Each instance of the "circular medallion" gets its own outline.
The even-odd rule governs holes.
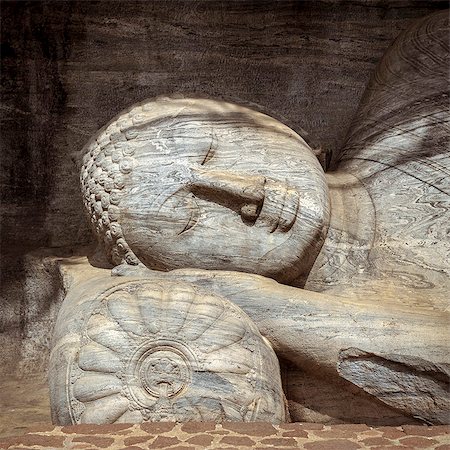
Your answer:
[[[65,395],[69,402],[71,423],[111,423],[115,422],[138,423],[145,421],[222,421],[285,420],[283,396],[276,357],[270,346],[266,344],[255,326],[245,314],[230,302],[187,283],[144,279],[131,281],[111,280],[112,285],[92,299],[91,312],[80,331],[80,339],[74,348],[74,360],[68,367],[64,378],[67,382]],[[77,303],[73,315],[78,320],[77,312],[81,311]],[[66,353],[61,352],[59,356],[67,360]]]
[[[189,364],[184,355],[173,347],[161,346],[149,350],[143,354],[139,360],[137,369],[139,373],[139,377],[146,391],[151,395],[158,398],[163,397],[167,398],[176,396],[186,387],[190,380],[190,371]]]
[[[140,405],[144,407],[148,407],[156,402],[160,399],[167,399],[182,395],[186,390],[191,382],[192,376],[192,363],[195,363],[195,358],[191,351],[184,345],[178,341],[160,340],[155,341],[146,341],[138,348],[131,358],[128,367],[127,373],[129,377],[128,388],[133,399]]]

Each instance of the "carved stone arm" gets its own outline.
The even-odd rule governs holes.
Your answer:
[[[342,377],[391,406],[411,415],[432,423],[447,423],[450,406],[449,386],[450,362],[448,343],[450,339],[450,314],[429,309],[412,309],[383,301],[351,300],[282,285],[272,280],[256,275],[233,272],[186,269],[164,273],[141,269],[137,269],[141,276],[188,281],[228,298],[242,308],[257,325],[261,333],[269,339],[278,355],[296,364],[300,369],[311,372],[320,377]],[[115,274],[126,273],[127,269],[120,267],[115,269]],[[127,275],[135,276],[138,274],[128,271]]]

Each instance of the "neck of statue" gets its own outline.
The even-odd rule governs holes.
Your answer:
[[[370,197],[367,191],[358,179],[352,175],[335,172],[326,173],[330,197],[330,219],[328,231],[322,248],[312,268],[305,285],[305,289],[317,291],[324,291],[335,286],[353,282],[359,275],[363,274],[369,270],[369,253],[372,246],[375,227],[375,211]]]

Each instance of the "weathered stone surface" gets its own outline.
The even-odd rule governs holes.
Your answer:
[[[450,406],[449,382],[450,366],[449,348],[450,334],[448,308],[449,273],[448,256],[450,249],[446,233],[449,217],[449,181],[445,174],[449,167],[448,112],[448,14],[440,13],[420,20],[400,36],[381,62],[368,89],[339,164],[327,176],[331,206],[331,215],[324,242],[316,258],[316,246],[310,255],[316,260],[311,270],[309,258],[299,257],[294,270],[300,276],[288,283],[322,292],[309,306],[322,311],[305,313],[307,291],[292,290],[240,274],[192,272],[185,278],[223,294],[243,307],[275,346],[280,355],[296,364],[299,369],[312,372],[321,367],[323,377],[339,376],[404,415],[431,423],[448,423]],[[295,225],[288,230],[294,237],[303,224],[309,237],[308,201],[304,217],[300,199]],[[155,244],[146,237],[133,235],[132,241],[152,250],[141,261],[151,260]],[[328,223],[326,200],[317,202],[319,220],[314,218],[313,223],[322,225]],[[207,184],[212,191],[220,190],[221,177],[211,177]],[[234,165],[226,174],[240,193],[246,191],[234,178]],[[275,274],[269,274],[254,263],[254,272],[287,282]],[[299,168],[309,151],[299,142]],[[305,190],[299,189],[301,199],[312,185],[308,177],[303,177]],[[133,269],[122,266],[114,270],[118,274],[133,274]],[[242,205],[232,197],[227,197],[242,217]],[[236,269],[227,259],[221,262],[221,270]],[[274,324],[268,324],[268,303],[273,310]],[[117,211],[117,220],[128,220],[127,212]],[[186,258],[185,267],[203,267]],[[307,250],[310,240],[306,239],[299,248]],[[242,164],[252,166],[251,158],[246,156]],[[303,376],[291,370],[290,379]],[[268,178],[272,172],[269,163],[265,168]],[[181,176],[176,182],[185,185],[187,180]],[[183,277],[187,271],[168,275]],[[327,326],[339,323],[334,332]],[[328,305],[319,309],[320,300]],[[243,124],[237,123],[236,134]],[[180,238],[179,245],[189,242]],[[146,274],[138,268],[134,273]],[[205,248],[211,246],[206,239]],[[175,119],[174,130],[179,126]]]
[[[290,429],[298,432],[298,436],[294,436],[288,439],[282,437],[286,429],[286,425],[278,425],[257,423],[258,433],[254,433],[254,424],[249,423],[237,424],[237,431],[228,430],[226,438],[220,433],[224,424],[207,423],[210,427],[208,431],[192,432],[183,432],[183,424],[165,423],[171,427],[162,428],[161,423],[149,422],[145,424],[146,432],[140,428],[144,425],[130,427],[121,434],[114,432],[114,425],[89,425],[89,434],[84,434],[85,424],[69,427],[80,432],[63,433],[68,427],[56,427],[51,433],[45,432],[28,433],[24,436],[12,438],[0,441],[0,447],[6,449],[33,448],[41,450],[53,450],[52,442],[56,442],[55,437],[65,444],[57,448],[92,449],[102,448],[104,442],[114,440],[109,448],[120,449],[174,448],[187,449],[209,448],[220,449],[248,449],[251,441],[253,447],[266,449],[273,448],[306,448],[306,443],[313,448],[331,449],[348,448],[394,449],[408,449],[421,448],[410,445],[404,445],[396,438],[387,438],[387,434],[393,427],[368,428],[363,431],[357,431],[349,438],[338,438],[341,427],[334,425],[308,424],[294,423],[289,425]],[[432,428],[434,435],[425,448],[432,450],[447,450],[449,441],[448,436],[448,427],[438,426]],[[423,444],[423,436],[417,434],[420,430],[410,427],[408,432],[403,435],[406,439],[418,439],[419,445]],[[317,430],[317,425],[328,432],[328,438],[319,437],[315,434]],[[371,441],[366,438],[368,432],[381,439]],[[271,436],[261,432],[266,427]],[[431,431],[431,427],[422,427]],[[306,430],[306,436],[300,434]],[[377,446],[376,442],[385,443]],[[338,433],[333,437],[334,430]],[[98,445],[94,444],[98,438]]]
[[[215,295],[207,293],[186,283],[162,282],[142,279],[126,280],[108,276],[89,280],[83,284],[75,284],[69,291],[59,315],[56,327],[49,374],[53,422],[60,424],[168,421],[206,420],[219,422],[226,420],[244,421],[267,420],[280,423],[287,419],[277,359],[272,349],[249,319],[238,307]]]
[[[253,0],[242,2],[197,1],[145,2],[129,1],[126,9],[117,3],[66,0],[56,2],[5,2],[2,11],[2,33],[3,123],[2,168],[4,203],[2,222],[6,229],[2,246],[76,245],[85,242],[87,229],[82,218],[82,203],[76,184],[77,176],[72,156],[97,129],[127,105],[168,92],[187,92],[214,98],[257,103],[270,114],[283,118],[296,130],[307,129],[328,149],[337,150],[342,142],[370,74],[383,52],[395,37],[411,20],[447,6],[442,0],[424,1],[401,0],[389,5],[382,0],[360,1],[345,4],[286,1],[276,3]]]
[[[330,1],[234,2],[183,0],[167,2],[127,1],[126,9],[120,3],[63,0],[55,2],[3,2],[1,17],[2,57],[1,140],[1,248],[2,296],[0,345],[3,351],[0,374],[47,372],[49,347],[47,332],[53,325],[58,302],[47,290],[48,284],[37,281],[27,269],[26,253],[39,247],[68,247],[66,256],[70,256],[73,248],[91,241],[78,184],[79,151],[92,134],[118,112],[138,101],[173,92],[188,93],[250,105],[286,123],[299,133],[306,129],[316,148],[338,153],[368,79],[380,57],[398,33],[414,19],[449,6],[442,0],[400,0],[387,4],[385,0],[338,2]],[[34,304],[44,294],[49,297],[46,303]]]
[[[181,430],[188,433],[199,433],[203,432],[212,431],[215,429],[215,424],[210,422],[211,423],[201,422],[186,422],[181,426]]]
[[[153,442],[148,448],[159,448],[170,447],[180,442],[179,438],[174,436],[175,437],[157,436],[155,440]]]
[[[136,436],[128,437],[123,440],[124,444],[124,445],[129,446],[133,446],[133,445],[147,442],[150,438],[149,434],[144,436]]]
[[[209,100],[160,99],[135,106],[99,132],[89,145],[82,173],[84,194],[93,224],[113,264],[120,264],[115,274],[140,276],[138,283],[177,283],[182,280],[241,305],[283,358],[291,365],[284,376],[295,383],[306,373],[322,378],[331,386],[343,385],[358,398],[358,408],[368,409],[372,398],[386,420],[408,418],[429,423],[446,423],[449,419],[449,358],[448,271],[446,229],[449,217],[448,179],[442,175],[448,168],[448,16],[440,14],[421,20],[402,35],[383,59],[368,89],[341,158],[336,160],[332,171],[324,175],[314,153],[300,137],[275,120],[242,107]],[[95,294],[86,310],[74,308],[74,328],[66,331],[80,351],[65,354],[54,373],[62,373],[69,366],[69,398],[75,401],[66,409],[79,418],[85,413],[83,403],[100,402],[93,414],[112,422],[129,400],[141,406],[124,412],[123,420],[140,421],[139,412],[147,407],[140,394],[169,398],[183,392],[188,372],[184,348],[138,348],[125,368],[141,374],[142,383],[123,385],[123,361],[109,354],[108,344],[94,358],[88,355],[97,344],[121,342],[120,332],[108,336],[116,324],[129,335],[128,300],[119,299],[118,315],[88,308],[101,301]],[[336,408],[320,401],[297,408],[298,418],[349,419]],[[257,273],[293,286],[285,286],[254,276],[224,270]],[[153,273],[137,263],[159,270],[192,268],[181,272]],[[308,395],[291,400],[291,408]],[[102,399],[114,396],[113,407]],[[166,406],[157,418],[165,419]],[[133,346],[126,341],[122,351]],[[161,375],[158,381],[149,372]]]
[[[404,425],[402,428],[405,434],[412,434],[420,436],[426,436],[431,437],[440,435],[445,434],[450,434],[450,426],[445,427],[441,426],[441,427],[418,426],[408,425]],[[450,440],[450,435],[449,438]]]
[[[331,190],[331,207],[340,213],[332,215],[328,238],[305,287],[310,289],[330,292],[342,296],[366,297],[380,294],[380,301],[389,298],[412,307],[435,308],[448,311],[448,290],[449,268],[447,256],[450,249],[447,234],[449,211],[449,179],[445,175],[449,168],[448,104],[449,100],[448,69],[449,65],[448,14],[444,12],[420,19],[398,37],[381,61],[369,84],[353,123],[339,163],[329,174],[331,182],[333,175],[351,172],[360,182],[341,186],[348,192],[334,196],[339,189],[338,182]],[[352,194],[358,204],[351,204]]]
[[[367,447],[378,446],[385,446],[391,444],[390,440],[384,437],[372,437],[364,439],[360,442],[365,446]]]
[[[252,438],[245,436],[225,436],[220,440],[220,444],[227,444],[235,446],[239,446],[252,447],[256,444],[255,442]]]
[[[246,434],[253,436],[268,436],[272,435],[276,433],[276,428],[267,424],[261,423],[252,423],[248,424],[244,423],[226,423],[222,425],[225,430],[229,430],[235,433]]]
[[[167,432],[171,430],[175,427],[175,423],[171,422],[160,422],[158,423],[146,422],[141,424],[140,428],[144,431],[149,433],[160,434]]]
[[[415,311],[391,302],[380,304],[366,300],[357,302],[281,285],[264,278],[231,272],[212,271],[208,272],[185,270],[162,275],[154,271],[156,279],[162,276],[173,279],[191,281],[204,288],[220,293],[239,305],[250,315],[262,332],[274,345],[275,350],[285,359],[291,361],[304,371],[315,372],[319,366],[322,371],[321,375],[329,380],[341,375],[339,368],[343,349],[356,348],[370,348],[374,358],[381,358],[387,366],[408,355],[414,354],[404,368],[405,377],[418,377],[420,383],[416,385],[412,404],[406,397],[397,407],[406,415],[423,417],[427,420],[446,423],[445,410],[449,398],[441,386],[445,381],[447,368],[439,363],[446,359],[449,338],[448,313],[430,310]],[[394,383],[399,373],[386,371],[383,366],[378,372],[378,385]],[[430,379],[430,389],[422,391],[421,387]],[[368,381],[373,374],[362,372],[361,376]],[[427,372],[425,367],[433,367],[435,372]]]
[[[74,437],[72,441],[73,442],[85,442],[89,444],[95,445],[96,447],[105,448],[110,448],[113,443],[114,443],[114,439],[110,437],[104,437],[94,436],[90,435],[92,436],[82,436]]]
[[[415,437],[406,437],[399,440],[400,444],[410,446],[417,449],[422,448],[429,448],[434,445],[437,444],[437,441],[431,438],[422,437],[418,436],[413,436]]]
[[[448,162],[446,73],[448,64],[447,15],[440,13],[421,20],[399,37],[383,59],[363,101],[355,129],[335,170],[325,175],[312,150],[302,138],[276,120],[252,110],[224,102],[173,97],[143,102],[120,114],[91,138],[85,149],[81,179],[84,200],[95,232],[116,275],[141,277],[140,284],[187,281],[241,305],[281,357],[295,366],[288,375],[288,386],[305,372],[311,374],[320,369],[320,376],[332,385],[347,382],[385,404],[382,417],[407,416],[430,423],[448,423],[450,406],[449,322],[446,256],[450,249],[440,230],[449,218],[447,179],[436,178]],[[151,407],[143,400],[148,394],[166,399],[184,391],[189,370],[183,371],[184,343],[175,366],[179,373],[176,381],[156,380],[141,375],[142,388],[133,387],[134,380],[123,376],[123,362],[103,350],[95,350],[82,342],[76,359],[79,369],[104,372],[103,377],[71,374],[72,422],[101,420],[84,409],[84,403],[111,395],[115,409],[101,399],[102,420],[147,420],[141,409]],[[139,295],[129,290],[111,301],[93,300],[92,304],[106,303],[114,308],[110,313],[77,311],[80,320],[87,320],[87,336],[95,343],[111,349],[131,346],[109,323],[108,313],[126,334],[143,318]],[[138,346],[125,370],[146,374],[167,359],[167,351]],[[176,330],[175,308],[167,307],[167,341]],[[406,281],[420,274],[421,284],[399,281],[391,292],[383,290],[401,272]],[[432,167],[428,180],[411,172],[417,164]],[[152,420],[176,419],[158,406]],[[284,286],[264,278],[236,272],[256,273],[296,287]],[[391,184],[397,187],[386,202],[386,190],[379,187]],[[410,92],[403,87],[405,79],[421,86]],[[424,147],[417,131],[433,134]],[[67,319],[67,304],[58,321],[61,328]],[[129,412],[126,397],[141,406]],[[140,310],[137,323],[132,303]],[[139,325],[132,333],[143,334]],[[62,369],[53,365],[54,374]]]
[[[119,434],[130,427],[130,424],[105,424],[93,426],[92,424],[80,424],[77,426],[65,426],[61,428],[61,431],[68,434],[97,434],[101,433],[106,434]]]
[[[362,448],[360,444],[342,439],[330,439],[328,440],[322,440],[314,442],[306,442],[303,447],[308,450],[354,450]]]
[[[5,443],[6,445],[2,444],[2,447],[8,448],[22,444],[26,446],[29,445],[38,445],[44,447],[51,447],[55,448],[62,447],[64,442],[64,435],[47,435],[33,434],[31,435],[27,435],[15,437],[11,437],[7,439]]]
[[[235,270],[268,276],[287,283],[305,279],[322,245],[329,214],[328,191],[323,170],[313,152],[302,138],[286,126],[268,116],[237,105],[204,99],[160,98],[139,104],[120,114],[94,136],[85,147],[81,177],[83,195],[92,226],[111,263],[136,265],[142,263],[152,269],[164,271],[188,267],[206,269]]]
[[[204,434],[200,434],[189,439],[185,442],[192,444],[200,446],[204,448],[211,444],[212,440],[213,440],[213,436]]]

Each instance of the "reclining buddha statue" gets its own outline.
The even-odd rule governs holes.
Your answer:
[[[163,97],[133,105],[96,133],[85,148],[80,180],[86,208],[100,248],[80,270],[72,269],[71,283],[56,324],[50,368],[50,379],[53,420],[58,423],[140,422],[146,420],[265,420],[275,422],[294,420],[325,422],[362,421],[377,423],[448,423],[450,409],[449,216],[448,14],[438,13],[421,20],[402,33],[383,58],[367,88],[342,152],[330,161],[322,161],[301,136],[277,120],[247,107],[211,99]]]

